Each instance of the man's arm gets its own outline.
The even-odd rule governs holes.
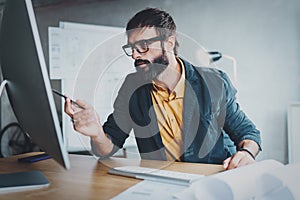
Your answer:
[[[75,102],[81,107],[79,108],[78,108],[72,104],[69,98],[67,98],[65,102],[65,111],[72,119],[74,130],[82,134],[90,137],[92,145],[93,151],[96,155],[102,156],[106,156],[110,154],[112,151],[114,146],[111,140],[105,133],[101,124],[99,120],[99,118],[95,110],[91,106],[87,104],[82,101],[78,100]]]
[[[248,153],[254,160],[255,158],[259,152],[259,147],[257,143],[251,140],[243,140],[238,146],[238,151],[244,151]]]
[[[226,117],[224,127],[225,131],[229,134],[230,137],[234,142],[237,147],[237,152],[233,156],[226,159],[223,163],[223,167],[226,169],[230,169],[234,168],[253,163],[255,162],[255,157],[261,149],[260,145],[261,145],[260,131],[256,129],[255,125],[253,123],[240,108],[238,103],[236,101],[235,95],[237,90],[234,88],[226,74],[223,73],[222,76],[224,80],[226,92]]]
[[[99,134],[99,135],[95,137],[91,137],[91,141],[92,151],[96,156],[105,157],[112,155],[112,154],[116,152],[113,152],[114,146],[111,140],[107,135],[108,134]]]

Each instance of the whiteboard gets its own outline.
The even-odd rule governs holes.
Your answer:
[[[98,113],[102,124],[106,121],[107,116],[113,111],[113,103],[119,89],[126,75],[134,70],[133,61],[125,55],[120,47],[127,42],[124,28],[65,22],[60,22],[58,27],[48,27],[49,43],[49,70],[51,79],[60,79],[62,83],[61,87],[63,93],[74,99],[81,99],[93,106]],[[91,150],[90,141],[89,137],[84,136],[74,131],[73,126],[68,116],[64,112],[62,118],[63,123],[62,127],[67,149],[70,152],[74,151]],[[132,134],[123,146],[132,146],[136,145]]]
[[[289,163],[299,163],[300,161],[300,114],[300,102],[294,102],[296,103],[291,103],[288,108],[288,149]]]

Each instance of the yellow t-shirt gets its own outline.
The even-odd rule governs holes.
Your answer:
[[[167,160],[180,160],[180,156],[182,155],[183,151],[183,146],[182,133],[183,123],[182,119],[183,113],[183,101],[185,85],[185,71],[183,62],[179,58],[177,59],[180,64],[182,73],[180,79],[174,89],[170,94],[168,90],[161,87],[153,82],[154,89],[151,92],[152,99],[155,112],[157,117],[159,130],[161,135],[162,141],[166,150]]]

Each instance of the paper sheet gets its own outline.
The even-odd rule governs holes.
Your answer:
[[[186,186],[176,185],[172,184],[157,182],[155,182],[146,180],[141,182],[121,193],[113,198],[113,200],[120,200],[137,199],[148,200],[159,199],[170,200],[175,199],[174,194],[179,192],[182,191],[188,187]]]

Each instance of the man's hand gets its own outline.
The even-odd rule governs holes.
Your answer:
[[[255,163],[255,157],[259,151],[259,147],[257,143],[251,140],[250,140],[246,139],[248,140],[244,140],[238,145],[238,149],[239,147],[240,151],[238,151],[232,156],[223,161],[223,168],[227,170],[243,166],[250,164]]]
[[[250,164],[255,163],[255,161],[248,152],[244,151],[237,151],[233,156],[226,159],[223,163],[223,168],[227,170],[243,166]]]
[[[68,97],[65,102],[65,111],[72,119],[73,125],[75,130],[83,134],[84,135],[89,136],[92,138],[97,138],[102,132],[104,136],[104,134],[102,126],[100,123],[99,118],[96,112],[93,108],[93,107],[80,100],[75,101],[80,107],[80,108],[72,103],[70,99]]]
[[[82,101],[78,100],[77,99],[76,104],[71,102],[70,98],[67,98],[65,102],[65,113],[69,115],[71,117],[73,124],[75,130],[82,134],[90,137],[92,141],[93,145],[93,150],[95,154],[103,156],[107,155],[111,152],[113,148],[113,144],[111,140],[107,137],[99,120],[99,118],[96,112],[93,108],[93,107],[89,105]]]

